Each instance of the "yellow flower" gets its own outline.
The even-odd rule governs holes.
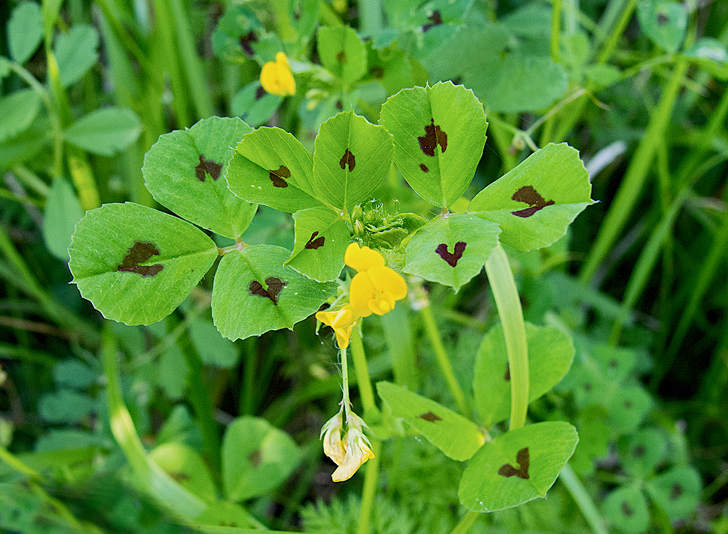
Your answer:
[[[343,443],[345,454],[343,461],[338,462],[333,458],[339,467],[332,473],[332,480],[335,482],[341,482],[350,479],[361,465],[375,456],[371,449],[371,445],[369,441],[363,433],[362,428],[366,425],[363,420],[351,412],[347,419],[348,430]]]
[[[321,322],[333,328],[336,335],[337,341],[339,348],[344,349],[348,347],[349,341],[353,328],[360,317],[355,315],[350,305],[347,304],[339,310],[333,311],[324,311],[316,313],[316,318]]]
[[[345,256],[345,263],[359,272],[351,282],[349,290],[351,307],[353,314],[362,317],[366,317],[374,313],[381,316],[390,312],[395,307],[395,301],[404,299],[407,294],[406,282],[398,273],[384,265],[384,259],[381,254],[367,247],[361,247],[356,243],[351,243],[347,249]]]
[[[296,91],[296,85],[286,55],[282,52],[277,52],[275,61],[270,61],[264,64],[261,71],[260,82],[264,90],[272,94],[284,97],[294,95]]]
[[[342,464],[345,460],[346,448],[341,438],[341,431],[343,424],[342,415],[343,411],[343,407],[337,414],[323,425],[320,438],[323,437],[324,442],[323,446],[325,454],[335,462],[337,466]]]

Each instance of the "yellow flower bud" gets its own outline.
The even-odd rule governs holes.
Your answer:
[[[286,56],[283,52],[277,52],[275,61],[270,61],[264,64],[261,71],[260,82],[263,89],[269,93],[283,97],[287,96],[294,95],[296,91],[296,84]]]

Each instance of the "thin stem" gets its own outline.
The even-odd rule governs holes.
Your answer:
[[[499,242],[484,265],[496,303],[503,328],[509,363],[512,402],[511,409],[510,429],[514,430],[525,425],[529,396],[529,382],[528,349],[523,314],[515,281],[509,264],[508,256]]]
[[[550,43],[550,54],[553,61],[558,63],[559,59],[559,43],[561,19],[561,0],[554,0],[552,8],[552,25]]]
[[[619,41],[623,32],[630,20],[637,3],[637,0],[630,0],[623,12],[614,30],[610,33],[610,37],[599,55],[596,62],[598,64],[605,64],[611,56]]]
[[[362,493],[362,498],[359,523],[357,531],[358,534],[368,534],[370,530],[371,514],[376,493],[379,471],[381,448],[381,442],[377,440],[372,440],[372,450],[374,457],[367,462]]]
[[[586,94],[587,90],[582,88],[561,101],[531,125],[524,133],[530,138],[538,127],[544,122],[549,119],[561,110],[565,106],[577,99]]]
[[[566,465],[562,470],[560,474],[560,479],[564,484],[589,524],[594,534],[608,534],[608,531],[600,514],[590,495],[576,474],[570,466]]]
[[[360,332],[357,328],[354,328],[351,338],[351,345],[353,361],[357,378],[357,383],[361,398],[362,405],[365,416],[373,415],[378,413],[373,390],[367,364],[366,357]]]
[[[420,313],[424,321],[426,333],[432,345],[436,358],[438,364],[444,376],[449,389],[462,415],[469,417],[470,411],[463,392],[455,376],[451,363],[444,346],[429,304],[420,308]]]
[[[466,533],[478,518],[481,514],[477,512],[469,511],[461,520],[456,526],[450,534],[462,534]]]
[[[351,412],[349,390],[348,368],[347,349],[340,349],[340,355],[342,368],[343,384],[343,402],[346,422],[348,420]]]

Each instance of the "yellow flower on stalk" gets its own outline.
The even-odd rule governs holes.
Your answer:
[[[348,412],[347,421],[348,430],[342,440],[341,435],[343,406],[339,413],[327,422],[322,429],[322,434],[324,441],[324,451],[338,466],[332,475],[332,480],[337,483],[350,479],[361,465],[375,456],[371,449],[371,444],[362,431],[366,424],[362,419],[352,412]]]
[[[282,97],[294,95],[296,91],[296,84],[286,56],[283,52],[277,52],[275,61],[270,61],[264,64],[261,71],[260,80],[261,85],[266,92]]]
[[[395,307],[395,301],[404,299],[407,294],[407,288],[405,280],[392,269],[384,265],[384,259],[381,254],[367,247],[361,247],[356,243],[351,243],[348,248],[345,255],[345,263],[359,272],[351,282],[349,291],[350,297],[350,303],[353,313],[361,317],[367,317],[373,313],[381,316],[390,312]]]
[[[316,313],[316,318],[321,322],[331,327],[335,332],[339,348],[344,349],[348,347],[350,336],[355,325],[359,318],[353,312],[351,306],[347,305],[336,311],[324,311]]]
[[[345,461],[346,448],[341,438],[341,432],[343,424],[343,405],[341,409],[337,414],[323,425],[321,432],[320,440],[322,437],[324,442],[323,446],[325,454],[335,462],[339,466]]]

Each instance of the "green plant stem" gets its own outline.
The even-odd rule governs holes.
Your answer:
[[[561,0],[554,0],[552,8],[552,24],[550,42],[550,54],[553,61],[557,63],[559,62],[559,41],[561,28]]]
[[[354,328],[352,334],[350,343],[352,356],[363,409],[365,417],[378,414],[378,409],[375,402],[373,388],[371,382],[361,335],[358,328]]]
[[[322,25],[327,26],[335,27],[344,25],[339,17],[325,0],[319,0],[319,20]]]
[[[529,380],[528,351],[524,320],[518,292],[509,263],[508,256],[499,242],[485,264],[486,271],[491,289],[493,293],[503,327],[509,363],[511,391],[512,398],[511,407],[510,429],[514,430],[525,425],[529,396]]]
[[[629,0],[629,3],[625,7],[623,12],[615,27],[614,31],[607,31],[609,37],[603,48],[597,58],[596,64],[605,64],[613,53],[625,29],[631,18],[637,3],[637,0]]]
[[[357,534],[366,534],[370,533],[371,514],[373,507],[377,489],[379,471],[381,448],[381,442],[378,440],[372,440],[372,451],[374,454],[374,458],[368,460],[366,465],[364,482],[362,492],[362,497],[359,522],[357,530]]]
[[[447,354],[429,304],[420,308],[420,313],[423,319],[426,333],[432,345],[436,358],[438,364],[445,378],[448,387],[462,415],[469,417],[470,411],[463,392],[456,378],[449,358]]]
[[[480,516],[480,513],[471,511],[468,511],[465,515],[452,531],[451,534],[463,534],[467,532],[474,523]]]
[[[347,422],[351,412],[349,388],[348,367],[347,349],[340,349],[340,354],[343,382],[342,388],[343,390],[343,404],[345,416]]]
[[[564,484],[579,508],[594,534],[608,534],[608,530],[605,525],[604,521],[591,497],[581,481],[571,467],[567,464],[562,470],[560,474],[560,479]]]
[[[29,187],[44,198],[48,196],[50,189],[48,185],[34,173],[25,167],[21,166],[17,166],[12,169],[13,174],[22,181],[25,185]]]

